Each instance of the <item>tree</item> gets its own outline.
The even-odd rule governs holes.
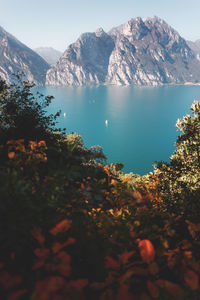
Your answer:
[[[182,131],[175,144],[177,149],[170,158],[170,163],[159,162],[157,165],[157,172],[159,173],[160,185],[165,202],[173,211],[181,210],[183,213],[199,214],[200,203],[199,199],[200,193],[200,104],[196,99],[191,107],[193,116],[189,115],[177,120],[176,126],[178,130]]]
[[[45,96],[37,92],[36,97],[31,90],[35,85],[25,81],[21,82],[19,78],[18,82],[11,85],[7,85],[4,81],[0,81],[0,133],[1,143],[6,141],[10,139],[18,139],[22,138],[26,140],[38,140],[45,139],[46,141],[53,137],[52,133],[55,131],[62,131],[59,129],[55,129],[56,122],[57,116],[58,118],[61,112],[57,112],[54,116],[53,114],[47,115],[46,109],[49,105],[54,97],[52,96]]]

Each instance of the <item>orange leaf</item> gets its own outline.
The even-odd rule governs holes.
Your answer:
[[[106,261],[105,264],[107,268],[116,269],[116,270],[121,268],[120,267],[120,266],[118,262],[111,257],[107,256],[106,258],[105,256]]]
[[[38,248],[34,250],[34,254],[39,258],[41,259],[45,259],[49,256],[50,252],[50,250],[46,248]]]
[[[53,235],[58,235],[56,234],[61,233],[67,231],[71,226],[72,221],[70,220],[65,219],[65,220],[62,221],[58,223],[55,227],[50,230],[50,233]]]
[[[122,263],[122,264],[126,264],[128,262],[129,258],[135,254],[135,251],[126,251],[124,252],[120,255],[118,255],[119,259]]]
[[[38,143],[38,147],[46,147],[46,142],[42,140],[43,141],[39,141]]]
[[[21,290],[19,290],[13,293],[8,296],[7,300],[16,300],[21,296],[23,295],[28,291],[25,289]]]
[[[141,240],[138,245],[138,246],[140,249],[140,254],[143,261],[149,264],[150,263],[154,260],[155,256],[155,252],[154,247],[150,240]]]
[[[110,183],[110,185],[116,185],[118,183],[117,180],[112,179]]]
[[[159,290],[158,288],[152,281],[148,280],[147,282],[147,286],[150,293],[153,298],[158,298],[159,294]]]
[[[33,237],[37,240],[40,245],[43,245],[45,241],[45,238],[43,234],[42,235],[42,231],[40,227],[36,227],[38,228],[34,228],[32,231],[32,233]]]
[[[193,290],[197,290],[199,286],[199,278],[197,274],[192,270],[190,270],[188,269],[185,274],[184,278],[187,285]]]
[[[192,251],[184,251],[184,255],[187,259],[191,259],[192,257]]]
[[[128,182],[129,181],[134,180],[131,178],[127,178],[123,180],[122,183],[123,184]]]
[[[8,155],[9,160],[10,159],[13,159],[15,156],[15,152],[11,151],[13,152],[9,152]]]
[[[84,288],[84,287],[88,285],[88,279],[77,279],[79,280],[74,280],[69,282],[68,286],[71,287],[76,288],[74,289],[80,290]]]

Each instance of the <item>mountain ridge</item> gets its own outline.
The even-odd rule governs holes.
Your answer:
[[[101,28],[95,32],[82,34],[76,41],[68,47],[56,64],[47,71],[46,80],[46,85],[51,85],[55,86],[64,85],[83,85],[104,84],[127,85],[131,84],[136,85],[182,84],[187,82],[196,83],[200,81],[200,63],[195,54],[188,45],[186,41],[179,35],[177,31],[170,26],[163,20],[156,16],[152,18],[143,18],[139,17],[129,20],[125,23],[111,29],[107,33]]]
[[[200,80],[200,39],[194,42],[186,40],[180,36],[178,32],[169,25],[163,20],[156,16],[152,17],[144,18],[139,17],[133,18],[122,24],[112,28],[107,33],[100,27],[94,32],[82,33],[78,39],[73,43],[69,45],[59,59],[60,52],[50,47],[43,47],[33,50],[26,46],[0,26],[0,77],[8,83],[12,83],[15,80],[13,74],[24,74],[24,79],[33,82],[37,85],[49,85],[53,86],[72,85],[78,86],[85,85],[148,85],[153,86],[165,84],[199,84]],[[35,52],[40,50],[47,54],[48,50],[54,57],[53,65],[48,64],[41,56]],[[57,51],[52,54],[53,50]]]

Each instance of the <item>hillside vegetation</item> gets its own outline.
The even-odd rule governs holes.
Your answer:
[[[191,107],[192,115],[188,115],[177,121],[177,128],[182,131],[176,142],[177,149],[170,159],[170,163],[158,162],[153,172],[141,177],[132,173],[124,175],[122,163],[106,165],[104,155],[100,147],[85,148],[80,134],[67,134],[56,126],[56,120],[60,113],[47,116],[46,109],[53,99],[39,94],[34,96],[31,91],[32,85],[27,82],[9,86],[1,80],[0,85],[0,265],[0,291],[1,299],[15,300],[19,299],[44,300],[95,300],[102,300],[199,299],[200,251],[200,222],[199,217],[200,195],[200,104],[196,100]]]

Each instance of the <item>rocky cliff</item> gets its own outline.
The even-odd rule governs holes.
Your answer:
[[[36,53],[18,40],[13,36],[7,32],[0,26],[0,78],[4,80],[8,83],[14,82],[15,78],[12,74],[24,74],[23,79],[28,80],[37,84],[40,85],[45,83],[45,77],[46,73],[50,66]]]
[[[52,67],[47,73],[46,84],[51,85],[76,85],[101,84],[105,82],[108,71],[109,59],[115,45],[113,40],[111,36],[106,33],[100,28],[94,33],[86,33],[82,34],[78,40],[74,44],[70,45],[61,57],[55,66]]]
[[[127,22],[113,29],[106,33],[102,29],[98,29],[95,33],[88,33],[82,34],[76,42],[70,45],[55,65],[47,71],[46,80],[46,84],[55,86],[64,85],[81,85],[104,84],[127,85],[131,84],[140,85],[181,84],[188,82],[195,83],[200,81],[200,63],[194,52],[180,35],[164,21],[157,17],[143,19],[138,17]]]

